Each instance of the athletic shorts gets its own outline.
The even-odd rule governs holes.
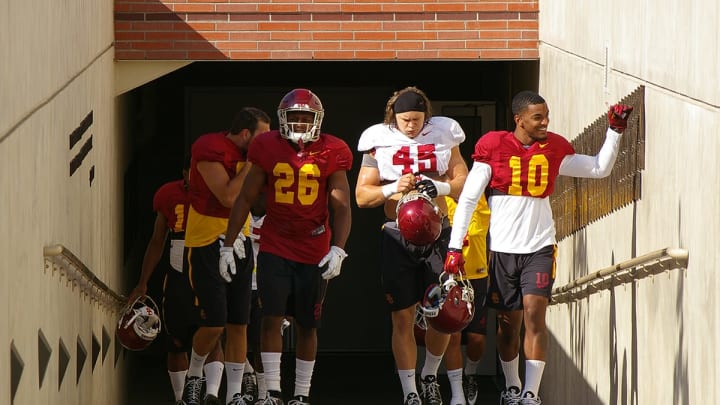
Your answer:
[[[163,328],[167,335],[167,351],[175,353],[183,352],[189,350],[192,346],[192,338],[199,322],[199,312],[193,303],[194,297],[187,275],[181,273],[168,266],[163,284],[162,314],[163,322]]]
[[[486,302],[488,306],[500,310],[518,310],[523,308],[523,295],[537,295],[546,297],[550,299],[555,278],[556,260],[556,245],[549,245],[533,253],[525,254],[515,254],[494,252],[490,255],[488,296]]]
[[[316,264],[308,264],[291,261],[267,252],[259,252],[257,260],[257,267],[256,274],[261,311],[263,316],[292,316],[299,325],[305,328],[319,328],[321,323],[322,309],[328,282],[320,277],[323,270]]]
[[[383,225],[382,232],[380,253],[381,259],[381,281],[386,300],[390,307],[391,311],[398,311],[412,306],[421,301],[428,286],[439,281],[439,276],[443,270],[451,229],[446,216],[443,221],[443,228],[439,237],[433,244],[421,247],[408,243],[402,237],[395,221],[388,221]]]
[[[467,332],[486,335],[487,329],[487,308],[485,305],[485,300],[487,289],[487,277],[469,280],[474,290],[474,313],[473,318],[463,331],[463,333],[467,333]]]
[[[232,276],[232,280],[229,284],[219,275],[219,250],[220,244],[217,240],[212,244],[201,247],[186,248],[186,261],[188,268],[190,282],[195,296],[195,304],[199,310],[199,325],[210,327],[223,327],[227,324],[247,325],[249,320],[251,293],[251,279],[254,261],[250,238],[245,241],[245,251],[247,256],[240,261],[234,254],[237,274]]]

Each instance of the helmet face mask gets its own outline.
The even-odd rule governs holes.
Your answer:
[[[424,295],[421,309],[425,316],[427,324],[434,329],[444,333],[450,334],[461,331],[469,324],[473,317],[474,313],[474,291],[471,285],[463,277],[456,280],[453,276],[443,272],[440,277],[440,283],[431,284]],[[448,276],[447,280],[442,280],[443,276]]]
[[[116,330],[116,336],[121,345],[129,350],[136,351],[140,351],[145,349],[155,340],[161,329],[161,323],[158,308],[154,301],[148,296],[144,296],[137,299],[126,307],[118,322]]]
[[[396,211],[396,222],[401,234],[406,241],[417,246],[424,246],[429,245],[437,240],[442,230],[442,217],[439,209],[432,199],[422,192],[412,191],[403,196],[398,203]]]
[[[294,89],[283,97],[278,107],[279,130],[282,137],[300,145],[305,143],[317,141],[320,137],[322,121],[324,116],[324,109],[320,100],[314,93],[306,89]],[[293,112],[303,112],[311,114],[311,119],[299,121],[291,121],[298,114],[288,114]]]

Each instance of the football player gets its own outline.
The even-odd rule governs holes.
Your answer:
[[[325,110],[318,96],[308,89],[297,88],[282,97],[278,107],[279,129],[258,136],[249,147],[248,159],[252,164],[240,194],[232,209],[226,233],[227,237],[221,255],[229,259],[220,261],[220,270],[234,272],[234,262],[230,258],[233,238],[238,235],[258,195],[264,191],[266,208],[257,260],[257,288],[262,307],[261,336],[261,355],[267,393],[264,405],[283,404],[281,389],[280,367],[283,344],[281,332],[286,315],[294,318],[297,345],[294,393],[290,405],[309,405],[309,395],[317,348],[317,329],[320,325],[324,295],[329,281],[340,274],[342,262],[347,256],[344,249],[351,228],[350,194],[347,171],[351,169],[353,157],[347,143],[332,135],[320,131]]]
[[[614,104],[608,111],[609,126],[604,144],[596,156],[576,154],[572,144],[560,135],[548,131],[549,109],[545,100],[537,93],[523,90],[512,99],[512,109],[515,125],[515,131],[491,131],[482,136],[476,143],[473,155],[474,162],[458,202],[445,265],[446,271],[453,272],[462,267],[463,256],[461,248],[474,209],[482,194],[489,195],[488,202],[491,210],[489,284],[487,305],[498,310],[498,350],[507,386],[501,394],[502,403],[541,404],[538,394],[545,363],[548,338],[545,317],[555,277],[556,244],[554,222],[549,199],[558,175],[591,178],[600,178],[609,176],[618,153],[620,138],[633,107]],[[521,383],[518,370],[521,326],[524,326],[525,384]]]
[[[363,157],[355,192],[359,208],[371,208],[383,205],[387,220],[381,229],[382,246],[381,269],[383,289],[391,312],[392,330],[392,350],[400,380],[406,405],[432,405],[443,404],[436,374],[451,335],[429,327],[425,335],[426,351],[425,362],[420,375],[420,394],[416,384],[417,347],[414,337],[414,325],[416,306],[422,299],[427,287],[437,282],[442,271],[450,229],[446,216],[447,207],[443,197],[449,195],[457,199],[469,170],[459,151],[459,146],[465,139],[465,134],[459,123],[449,117],[433,116],[430,101],[423,91],[415,87],[408,87],[395,92],[386,103],[384,122],[369,127],[361,135],[357,146]],[[429,210],[424,198],[418,199],[413,193],[421,192],[431,199],[433,207]],[[419,204],[421,209],[406,209]]]
[[[184,235],[188,208],[188,173],[190,162],[188,158],[183,171],[183,179],[165,183],[155,193],[153,199],[153,208],[156,213],[153,232],[146,249],[142,264],[140,276],[136,285],[129,295],[128,302],[132,303],[147,293],[148,283],[155,270],[160,264],[166,245],[169,245],[169,261],[161,266],[165,274],[163,285],[163,296],[161,308],[164,330],[167,336],[167,368],[176,403],[181,403],[182,394],[189,363],[187,354],[192,344],[192,337],[198,321],[198,313],[192,304],[193,296],[187,277],[183,272]],[[219,344],[205,362],[222,361],[221,348]]]
[[[227,379],[227,402],[241,403],[242,378],[245,366],[247,350],[247,327],[249,320],[251,292],[250,282],[253,265],[252,243],[242,235],[236,235],[229,240],[231,248],[230,257],[237,262],[237,273],[218,272],[219,253],[218,247],[222,245],[231,207],[239,193],[247,172],[246,155],[248,146],[255,136],[270,129],[270,117],[263,111],[253,107],[245,107],[238,112],[233,120],[230,130],[201,135],[192,145],[189,194],[190,202],[185,239],[185,251],[189,277],[195,296],[195,303],[200,312],[200,326],[194,334],[189,368],[183,395],[184,405],[196,405],[201,399],[201,379],[204,370],[206,378],[205,405],[219,403],[218,395],[224,367],[203,367],[204,360],[225,334],[225,372]]]
[[[487,315],[487,309],[484,304],[487,288],[487,259],[486,240],[490,217],[490,211],[485,197],[482,196],[473,213],[462,248],[464,260],[464,274],[471,284],[474,292],[474,311],[472,321],[460,332],[455,332],[452,336],[444,357],[448,377],[451,387],[451,405],[475,405],[478,397],[478,382],[477,369],[485,348]],[[452,226],[454,214],[457,204],[452,198],[446,197],[449,218]],[[461,348],[462,334],[466,337],[466,362],[463,369],[463,356]]]

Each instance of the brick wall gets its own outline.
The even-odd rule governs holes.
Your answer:
[[[115,0],[115,56],[117,60],[357,60],[519,60],[538,59],[538,1],[520,0],[511,1],[395,0],[270,0],[260,1],[184,0],[170,1],[148,0]]]

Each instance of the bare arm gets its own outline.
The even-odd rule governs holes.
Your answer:
[[[390,196],[387,197],[380,180],[379,171],[377,167],[367,166],[361,166],[356,185],[355,195],[357,203],[360,208],[374,208],[384,203]],[[403,176],[395,182],[390,183],[386,185],[395,191],[390,195],[398,193],[404,193],[412,190],[415,186],[416,179],[414,174],[410,173]]]
[[[228,223],[224,245],[228,247],[233,246],[233,243],[242,229],[246,221],[251,208],[261,192],[266,181],[266,174],[259,166],[251,165],[247,171],[247,175],[243,175],[244,179],[240,192],[232,205]]]
[[[351,224],[350,189],[346,171],[338,171],[331,174],[328,179],[329,201],[332,214],[332,235],[333,239],[332,244],[345,250],[345,245],[349,236]]]
[[[449,181],[451,188],[450,196],[456,200],[458,199],[463,188],[468,174],[468,167],[460,152],[459,147],[453,147],[451,151],[451,156],[446,174],[450,180]]]
[[[213,194],[224,207],[232,207],[239,193],[251,165],[250,163],[246,162],[239,173],[231,179],[223,166],[220,162],[206,161],[201,161],[197,163],[197,168],[203,179]]]
[[[138,298],[147,294],[147,285],[151,276],[161,259],[164,251],[165,241],[168,233],[167,220],[162,214],[157,213],[155,221],[152,235],[147,245],[142,264],[140,277],[135,287],[131,292],[128,298],[128,303],[132,303]]]

